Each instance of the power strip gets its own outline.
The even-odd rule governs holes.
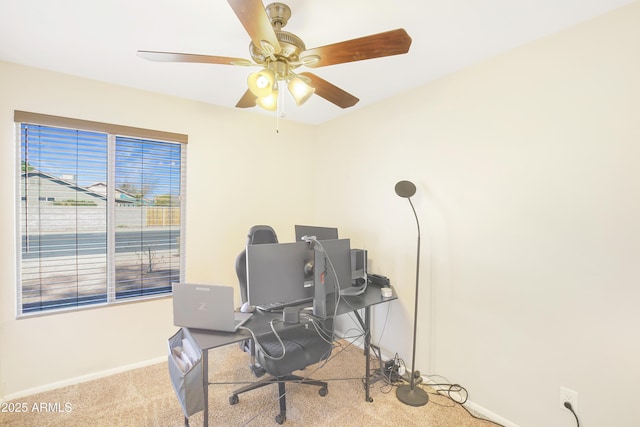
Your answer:
[[[401,368],[398,359],[394,358],[395,359],[390,359],[385,362],[384,367],[384,372],[386,377],[392,382],[397,382],[402,380]]]

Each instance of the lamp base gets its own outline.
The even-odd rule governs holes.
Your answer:
[[[412,389],[410,385],[404,385],[398,387],[396,393],[397,398],[403,403],[412,406],[423,406],[427,404],[429,400],[428,394],[424,390],[420,388],[415,387]]]

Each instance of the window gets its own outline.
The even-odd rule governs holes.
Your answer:
[[[184,255],[180,248],[184,238],[184,202],[186,147],[187,136],[16,111],[15,118],[19,132],[20,151],[18,205],[18,233],[20,252],[18,272],[18,315],[144,298],[171,292],[171,284],[184,278]]]

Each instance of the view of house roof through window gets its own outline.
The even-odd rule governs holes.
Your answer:
[[[179,247],[183,230],[181,208],[184,195],[184,180],[185,144],[121,136],[108,133],[24,123],[20,123],[20,176],[19,235],[21,248],[18,314],[114,302],[118,300],[145,297],[170,292],[172,283],[180,280],[183,269]]]

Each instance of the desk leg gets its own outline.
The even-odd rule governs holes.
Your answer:
[[[208,378],[208,349],[203,351],[203,371],[204,403],[204,407],[203,418],[204,416],[203,425],[204,427],[208,427],[208,385],[209,387]]]
[[[366,306],[368,307],[364,307],[365,315],[364,322],[357,310],[353,312],[364,331],[364,344],[365,366],[365,400],[368,402],[372,402],[373,400],[370,396],[370,392],[369,388],[371,380],[370,373],[370,355],[371,343],[370,341],[371,337],[370,314],[370,306]]]
[[[366,368],[365,377],[365,400],[368,402],[372,402],[373,400],[370,396],[370,353],[371,341],[370,309],[370,305],[365,308],[365,341],[364,345],[366,362],[365,363]]]

